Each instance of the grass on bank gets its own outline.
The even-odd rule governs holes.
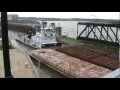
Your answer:
[[[78,44],[91,45],[99,48],[103,48],[110,49],[114,51],[119,51],[119,46],[114,46],[110,44],[98,43],[94,41],[84,40],[79,40],[72,38],[67,37],[63,37],[63,41],[70,42]]]

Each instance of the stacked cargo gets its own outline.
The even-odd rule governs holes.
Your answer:
[[[66,47],[60,47],[56,49],[58,51],[74,57],[78,58],[91,63],[102,66],[103,67],[110,69],[110,70],[114,70],[118,68],[119,66],[119,53],[117,52],[112,52],[114,51],[98,48],[97,48],[90,46],[81,46],[79,47],[75,46],[77,47],[73,46],[70,46]]]
[[[119,52],[113,52],[113,53],[106,55],[108,56],[116,59],[119,60]]]
[[[56,69],[69,75],[72,77],[79,78],[98,78],[102,77],[107,74],[111,72],[112,71],[108,69],[97,65],[93,64],[77,58],[73,57],[67,55],[56,51],[51,49],[42,49],[38,50],[33,50],[29,53],[31,53],[30,55],[36,58],[42,62],[44,62],[48,64]]]

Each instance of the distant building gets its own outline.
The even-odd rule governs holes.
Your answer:
[[[17,21],[18,19],[18,15],[14,14],[8,14],[8,20],[11,21]]]

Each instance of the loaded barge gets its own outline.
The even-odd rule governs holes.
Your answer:
[[[114,64],[112,67],[107,61],[108,59],[107,57],[105,61],[101,61],[101,63],[97,61],[97,63],[90,62],[83,58],[84,59],[77,58],[73,56],[68,55],[67,53],[63,53],[52,49],[40,49],[38,50],[33,50],[28,52],[28,53],[31,57],[36,59],[37,61],[42,63],[48,66],[62,74],[68,77],[75,78],[101,78],[109,74],[114,70],[118,69],[119,65],[119,64],[118,60],[117,62],[112,60],[114,58],[111,58],[112,62],[114,62]],[[94,58],[101,57],[101,55],[102,54],[98,54],[100,55],[94,56],[94,55],[89,58]],[[107,55],[107,51],[102,55],[102,56]],[[103,65],[102,63],[105,62],[107,62]],[[100,50],[98,53],[101,53]],[[111,54],[113,53],[112,51]],[[115,61],[115,58],[114,59]]]

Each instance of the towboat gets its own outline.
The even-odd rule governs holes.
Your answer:
[[[31,30],[29,33],[30,34],[19,34],[17,39],[16,40],[30,46],[34,48],[38,48],[47,47],[53,45],[57,45],[58,42],[56,41],[56,37],[54,28],[50,27],[48,28],[40,28],[36,30],[35,31],[34,35]]]

